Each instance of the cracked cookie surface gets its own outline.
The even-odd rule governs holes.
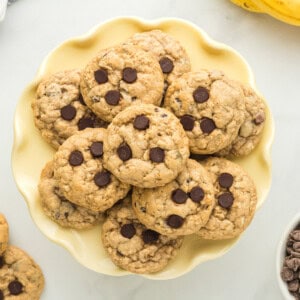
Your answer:
[[[190,60],[185,49],[183,47],[177,40],[170,35],[163,32],[159,30],[153,30],[148,32],[136,33],[130,38],[125,42],[132,44],[141,48],[145,51],[149,52],[153,54],[160,65],[164,76],[165,81],[167,85],[171,84],[174,79],[191,70]]]
[[[86,106],[80,93],[79,85],[80,83],[80,70],[75,69],[73,70],[68,70],[55,73],[44,78],[39,85],[37,90],[36,97],[32,103],[35,125],[40,130],[42,137],[56,149],[69,137],[75,133],[88,127],[107,127],[108,123],[99,118]]]
[[[116,116],[108,128],[108,137],[104,145],[104,162],[107,168],[117,177],[122,181],[135,186],[148,188],[164,185],[174,179],[184,167],[189,155],[188,140],[180,123],[176,117],[167,110],[156,106],[143,104],[143,105],[129,107]]]
[[[4,215],[0,213],[0,255],[4,252],[7,246],[9,237],[9,229],[8,224]]]
[[[6,250],[0,258],[0,299],[23,300],[39,300],[44,287],[44,278],[41,270],[37,264],[33,261],[31,257],[20,249],[14,246],[9,245]]]
[[[57,181],[54,177],[54,169],[53,162],[51,161],[46,164],[46,165],[42,171],[40,181],[38,186],[40,195],[41,205],[45,214],[55,222],[64,227],[72,228],[77,229],[84,229],[89,228],[102,221],[104,217],[102,213],[92,211],[92,210],[79,206],[73,203],[66,199],[60,191]]]
[[[243,232],[252,220],[255,212],[257,201],[257,195],[255,186],[253,181],[247,173],[238,165],[230,161],[223,158],[210,158],[203,162],[204,166],[210,174],[213,180],[216,203],[216,205],[206,225],[200,229],[197,233],[199,236],[205,239],[213,239],[213,240],[234,238]]]
[[[102,239],[104,247],[112,260],[117,266],[134,273],[140,273],[140,274],[157,272],[163,269],[178,252],[183,242],[183,238],[173,238],[165,235],[161,235],[155,231],[149,229],[139,222],[132,208],[130,197],[126,197],[122,202],[111,209],[108,213],[108,217],[103,224],[102,231]]]
[[[194,233],[207,223],[210,215],[215,204],[212,181],[209,175],[203,166],[194,160],[189,159],[183,171],[179,173],[175,180],[162,187],[148,189],[134,188],[132,196],[133,203],[132,204],[135,212],[140,221],[148,227],[163,234],[174,236],[186,235]]]
[[[242,86],[245,102],[245,119],[240,128],[238,135],[231,144],[217,153],[217,154],[222,156],[226,156],[230,155],[238,157],[247,155],[253,151],[260,141],[262,135],[266,117],[265,110],[265,105],[261,97],[250,87],[243,85]]]
[[[201,70],[201,71],[187,73],[174,81],[168,88],[165,99],[164,106],[176,115],[179,119],[189,139],[190,149],[192,153],[203,154],[212,154],[226,147],[237,137],[238,131],[245,117],[244,114],[245,106],[243,93],[239,84],[225,77],[223,73],[219,71],[211,71]]]
[[[130,189],[129,185],[121,182],[103,166],[103,145],[107,132],[105,128],[89,128],[75,134],[68,139],[64,143],[54,155],[54,177],[57,181],[60,190],[67,199],[71,202],[94,211],[103,212],[112,206],[116,202],[124,197]]]
[[[109,48],[100,51],[94,59],[88,63],[83,72],[80,85],[84,99],[88,106],[101,118],[109,122],[121,111],[127,107],[139,103],[147,103],[159,105],[161,101],[163,92],[163,76],[159,64],[153,56],[137,47],[130,45],[121,45]]]

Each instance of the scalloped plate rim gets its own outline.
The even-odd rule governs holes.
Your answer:
[[[64,248],[83,266],[97,273],[99,272],[84,264],[79,255],[70,248],[64,240],[57,240],[50,236],[42,229],[33,216],[30,207],[31,203],[27,198],[26,193],[21,186],[16,169],[15,158],[17,151],[25,138],[20,133],[17,116],[23,94],[40,79],[48,61],[52,54],[62,46],[68,43],[76,41],[83,41],[91,37],[97,32],[100,27],[107,25],[116,21],[132,21],[137,22],[143,25],[154,26],[166,22],[176,21],[191,27],[201,36],[206,43],[216,49],[227,50],[235,54],[246,67],[249,78],[249,84],[259,93],[256,88],[254,77],[254,75],[247,61],[243,58],[241,54],[231,47],[221,42],[219,42],[211,38],[207,33],[192,22],[179,18],[160,18],[152,20],[149,20],[133,16],[119,17],[111,18],[93,27],[84,34],[67,39],[54,48],[46,55],[37,71],[33,80],[27,84],[22,93],[16,106],[14,117],[14,138],[11,159],[12,170],[14,179],[18,189],[24,198],[32,219],[38,228],[48,239]],[[203,261],[196,256],[191,262],[188,268],[187,268],[175,275],[164,278],[156,277],[155,273],[153,274],[136,274],[126,271],[117,274],[113,274],[103,271],[99,273],[115,277],[119,277],[129,275],[139,275],[154,280],[166,280],[175,278],[183,275],[194,269],[197,265],[220,257],[227,253],[230,249],[236,245],[243,233],[234,239],[233,238],[233,243],[225,248],[221,251]],[[267,164],[270,171],[270,183],[268,189],[262,197],[261,204],[257,206],[256,211],[260,208],[265,201],[268,193],[271,187],[272,177],[271,149],[274,138],[274,121],[272,116],[270,113],[270,135],[263,149],[263,158]]]

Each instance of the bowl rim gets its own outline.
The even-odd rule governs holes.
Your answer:
[[[282,266],[285,255],[285,249],[289,234],[300,222],[300,212],[298,212],[290,221],[283,231],[277,246],[276,261],[276,275],[279,287],[281,291],[282,296],[287,300],[294,300],[293,296],[289,293],[287,286],[287,284],[282,280],[281,275]]]
[[[64,40],[55,47],[50,50],[43,60],[36,72],[33,80],[26,85],[16,105],[14,117],[14,137],[11,158],[11,164],[14,180],[18,189],[25,201],[32,219],[41,232],[48,239],[66,249],[75,259],[78,262],[85,267],[95,272],[99,273],[84,263],[79,255],[76,254],[68,245],[61,241],[53,238],[48,235],[42,230],[33,216],[26,194],[17,178],[18,177],[17,170],[14,159],[17,153],[17,150],[22,142],[17,122],[16,122],[19,104],[23,94],[40,80],[45,70],[48,61],[52,54],[62,46],[67,43],[75,41],[83,41],[89,38],[98,31],[100,27],[108,25],[117,21],[130,22],[137,22],[145,26],[158,26],[162,23],[175,21],[177,23],[181,23],[190,27],[196,31],[203,38],[204,42],[215,48],[232,52],[241,62],[247,71],[247,74],[249,78],[249,84],[254,90],[260,94],[256,87],[254,76],[254,74],[248,63],[242,55],[238,51],[224,43],[217,41],[210,37],[204,30],[193,23],[182,18],[173,17],[163,18],[149,19],[133,16],[119,16],[111,18],[99,23],[83,34],[72,37]],[[270,133],[262,152],[262,156],[267,164],[270,171],[270,181],[268,189],[261,197],[260,205],[257,204],[256,211],[260,208],[265,201],[270,190],[272,181],[272,168],[271,153],[275,129],[273,115],[270,112],[269,121],[270,122],[269,129]],[[231,245],[225,248],[213,257],[209,257],[204,261],[200,261],[195,258],[191,262],[189,267],[177,274],[161,278],[151,274],[139,274],[143,277],[154,280],[166,280],[178,277],[188,273],[200,264],[220,257],[227,253],[230,249],[238,243],[243,233],[241,235],[233,239],[234,241]],[[126,271],[120,274],[111,274],[104,271],[100,273],[102,274],[119,277],[129,275],[137,275]]]

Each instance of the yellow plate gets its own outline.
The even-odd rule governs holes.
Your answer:
[[[176,19],[163,19],[150,22],[135,18],[117,18],[96,27],[85,35],[68,40],[55,49],[47,56],[42,64],[34,81],[29,84],[22,94],[16,110],[14,125],[15,138],[12,156],[13,172],[17,186],[27,202],[30,213],[34,221],[41,231],[51,240],[63,246],[84,266],[97,272],[117,276],[122,276],[130,273],[116,267],[110,260],[103,249],[100,238],[101,230],[100,225],[90,230],[80,231],[65,229],[54,223],[43,214],[39,201],[37,186],[41,170],[47,161],[53,157],[54,151],[41,137],[40,133],[34,126],[31,102],[34,97],[37,86],[43,75],[70,68],[83,67],[99,49],[110,46],[123,41],[135,33],[155,29],[159,29],[177,38],[187,50],[191,60],[193,70],[218,68],[224,71],[228,76],[249,84],[254,87],[254,77],[249,67],[242,57],[230,47],[212,40],[201,30],[194,25],[185,21]],[[219,241],[208,241],[202,240],[195,236],[187,236],[178,257],[159,273],[145,276],[152,279],[168,279],[177,277],[189,271],[202,262],[217,258],[225,253],[236,243],[238,239]],[[251,174],[257,186],[259,199],[258,208],[264,201],[271,185],[271,159],[270,154],[274,128],[270,112],[267,106],[267,114],[266,125],[261,143],[251,155],[237,161]]]

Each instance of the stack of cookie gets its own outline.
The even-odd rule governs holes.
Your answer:
[[[37,300],[39,299],[44,287],[44,278],[41,270],[37,264],[33,260],[30,256],[20,249],[14,246],[8,244],[9,234],[8,224],[4,216],[0,212],[0,299],[26,299]]]
[[[69,70],[50,75],[40,83],[33,105],[35,123],[44,138],[57,150],[52,161],[47,164],[42,172],[39,187],[41,203],[45,214],[62,226],[77,229],[85,229],[101,223],[103,245],[114,263],[120,267],[136,273],[148,273],[160,271],[177,254],[185,235],[195,234],[204,239],[229,239],[237,236],[248,226],[254,214],[257,200],[255,185],[247,173],[238,165],[227,158],[247,155],[259,144],[265,121],[265,104],[253,89],[228,78],[220,71],[199,70],[192,73],[189,57],[183,47],[172,37],[158,30],[148,32],[138,33],[122,44],[102,50],[91,60],[83,70]]]

